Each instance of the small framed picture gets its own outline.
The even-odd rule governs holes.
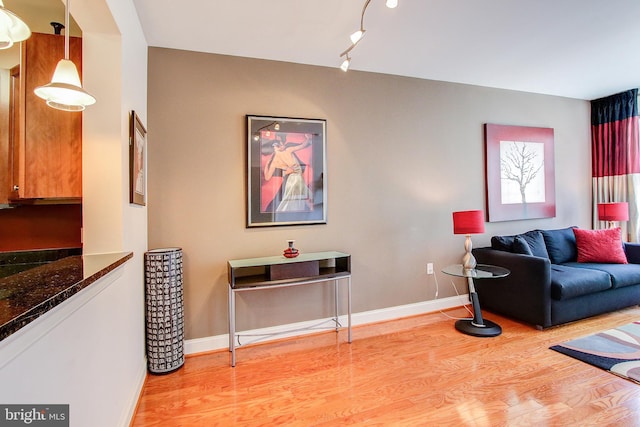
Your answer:
[[[261,116],[247,115],[247,227],[256,227],[290,225],[326,224],[327,200],[326,147],[326,120]]]
[[[129,155],[130,185],[130,203],[144,206],[146,203],[146,147],[147,143],[146,138],[146,130],[135,111],[131,111],[130,120]]]

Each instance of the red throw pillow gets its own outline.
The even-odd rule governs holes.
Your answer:
[[[621,230],[618,226],[617,228],[597,230],[588,230],[576,228],[573,229],[576,238],[577,250],[577,261],[584,263],[592,262],[593,263],[610,263],[627,264],[628,262],[624,252],[621,237]]]

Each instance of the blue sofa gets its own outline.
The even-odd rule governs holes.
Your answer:
[[[491,247],[473,249],[473,253],[478,263],[501,266],[510,270],[511,274],[504,278],[488,280],[473,280],[482,308],[535,326],[541,329],[640,304],[640,244],[622,242],[627,263],[577,262],[578,252],[574,227],[553,230],[533,230],[520,235],[491,237]]]

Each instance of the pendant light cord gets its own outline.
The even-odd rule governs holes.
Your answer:
[[[69,13],[70,5],[70,0],[66,0],[65,9],[65,36],[64,34],[65,42],[65,51],[64,55],[65,59],[69,60],[69,33],[70,29],[69,24],[69,19],[70,11]]]

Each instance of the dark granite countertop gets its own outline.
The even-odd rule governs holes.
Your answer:
[[[63,248],[61,249],[27,250],[23,251],[5,252],[0,252],[0,278],[8,276],[64,258],[71,256],[82,254],[82,248]]]
[[[131,258],[134,253],[115,253],[71,256],[2,278],[0,278],[0,340],[7,337],[107,274]]]

